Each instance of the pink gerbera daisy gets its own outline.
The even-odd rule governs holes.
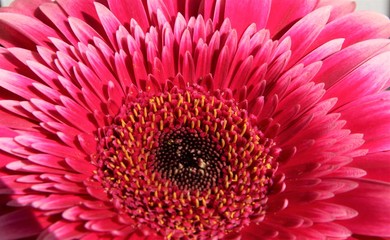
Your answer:
[[[340,239],[390,236],[390,93],[385,91],[390,82],[390,22],[387,17],[371,12],[354,12],[355,2],[343,0],[249,0],[245,1],[225,0],[206,1],[194,0],[54,0],[17,0],[11,6],[0,10],[0,147],[0,239],[36,238],[41,239],[235,239]]]

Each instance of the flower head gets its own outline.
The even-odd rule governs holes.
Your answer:
[[[390,86],[390,71],[386,64],[390,59],[390,22],[386,17],[370,12],[354,12],[355,3],[348,1],[296,1],[274,0],[240,1],[84,0],[28,1],[18,0],[0,11],[0,112],[0,192],[3,196],[1,202],[0,231],[6,239],[33,237],[40,239],[134,239],[138,238],[209,239],[235,238],[250,239],[310,239],[378,237],[390,237],[390,180],[388,176],[390,157],[390,94],[384,90]]]

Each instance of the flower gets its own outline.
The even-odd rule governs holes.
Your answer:
[[[305,1],[285,0],[218,1],[124,0],[79,1],[73,0],[45,0],[29,1],[17,0],[8,8],[2,8],[0,15],[0,109],[2,117],[0,121],[0,187],[1,201],[0,231],[4,240],[34,237],[41,239],[121,239],[157,238],[178,239],[271,239],[337,239],[375,237],[390,237],[390,132],[390,94],[384,90],[389,87],[390,25],[388,18],[372,12],[354,12],[355,5],[352,1],[312,0]]]

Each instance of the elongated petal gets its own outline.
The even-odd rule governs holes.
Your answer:
[[[359,212],[359,215],[355,218],[342,222],[342,224],[358,234],[372,236],[383,236],[390,237],[390,231],[387,227],[387,223],[389,222],[390,205],[387,200],[390,193],[390,188],[387,184],[371,181],[367,181],[361,180],[357,189],[339,196],[334,202],[350,206]],[[368,219],[376,219],[376,221],[371,221]]]
[[[225,13],[224,11],[225,16],[229,18],[232,23],[234,28],[237,29],[238,35],[239,37],[244,31],[250,24],[255,23],[257,28],[257,29],[261,29],[265,27],[267,22],[271,7],[271,1],[267,0],[263,1],[251,0],[240,1],[242,2],[231,1],[227,1],[225,7]]]

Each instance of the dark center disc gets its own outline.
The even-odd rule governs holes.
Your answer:
[[[216,185],[221,176],[222,170],[225,164],[221,159],[222,155],[220,148],[208,135],[189,128],[181,128],[167,133],[161,136],[158,148],[156,150],[154,166],[155,169],[160,172],[163,177],[169,179],[173,182],[180,188],[204,190],[202,189],[210,189]]]

